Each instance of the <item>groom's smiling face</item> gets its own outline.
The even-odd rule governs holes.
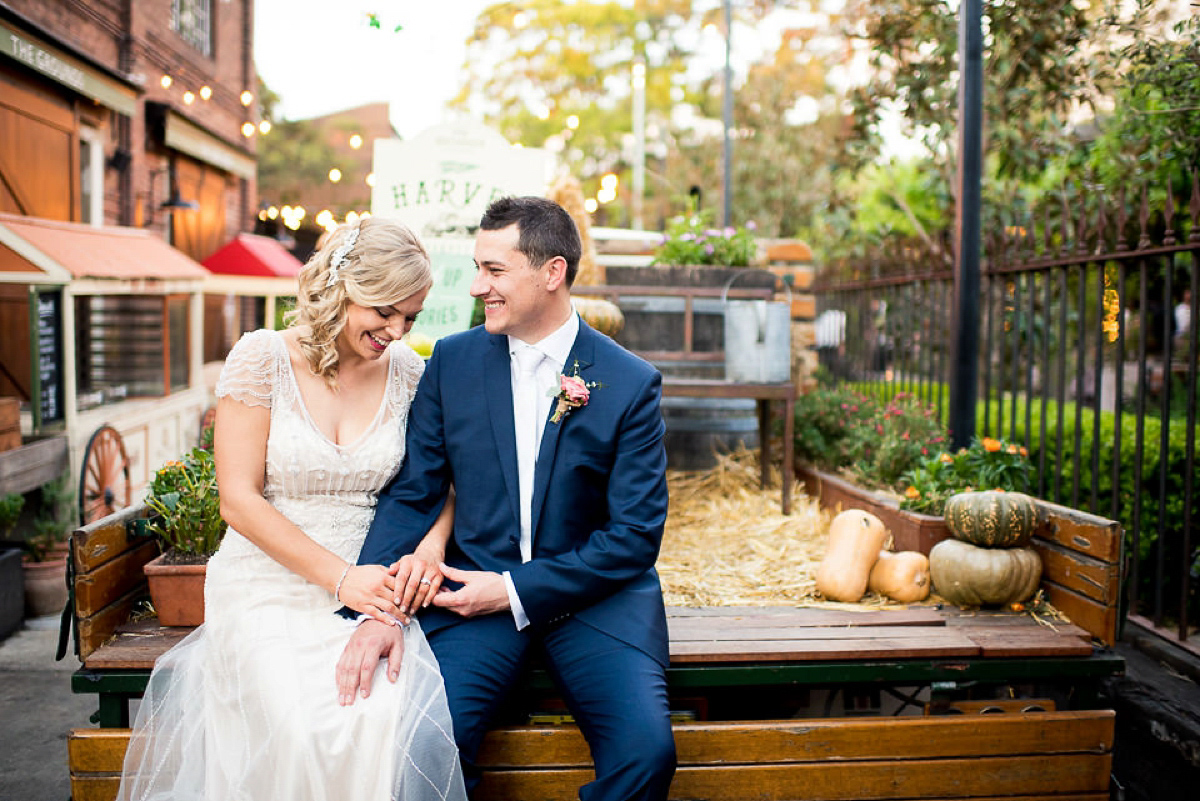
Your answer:
[[[561,321],[554,320],[555,310],[551,300],[552,290],[548,285],[548,279],[552,280],[552,262],[540,267],[532,266],[526,256],[518,250],[519,228],[515,224],[499,230],[481,230],[477,233],[474,254],[477,271],[470,291],[473,296],[482,300],[484,304],[486,330],[490,333],[510,335],[529,343],[535,343],[553,331]]]

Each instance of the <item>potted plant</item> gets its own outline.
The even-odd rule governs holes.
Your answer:
[[[155,473],[145,502],[152,516],[148,525],[149,530],[159,535],[165,552],[144,566],[152,602],[161,624],[167,626],[192,626],[202,624],[204,607],[203,590],[207,560],[218,549],[227,525],[221,516],[212,451],[197,447],[182,459],[168,462]]]
[[[69,552],[68,536],[71,528],[70,515],[73,508],[73,492],[65,475],[44,484],[40,487],[40,509],[33,523],[33,533],[26,538],[23,564],[26,616],[35,618],[59,614],[66,604],[69,596],[66,577]]]

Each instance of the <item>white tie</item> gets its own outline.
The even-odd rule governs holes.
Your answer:
[[[520,517],[520,548],[523,562],[531,560],[531,513],[537,437],[539,427],[538,414],[539,403],[536,371],[545,356],[542,352],[532,347],[525,346],[517,348],[514,354],[518,368],[517,384],[514,390],[514,418],[518,467]]]

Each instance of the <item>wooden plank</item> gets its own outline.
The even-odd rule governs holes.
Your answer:
[[[99,612],[88,618],[78,620],[76,626],[77,642],[81,661],[87,666],[90,655],[111,638],[119,626],[128,620],[136,603],[145,593],[140,587],[131,591]],[[149,669],[154,664],[152,660],[145,668]]]
[[[0,494],[24,493],[37,488],[47,482],[55,479],[68,469],[68,445],[66,436],[56,436],[38,440],[30,441],[19,447],[0,454]]]
[[[680,766],[804,763],[823,764],[832,759],[843,761],[918,761],[1005,756],[1111,755],[1115,733],[1115,712],[1103,710],[1076,712],[1008,713],[983,717],[962,716],[944,717],[863,718],[676,724],[674,730]],[[585,768],[592,764],[586,742],[576,726],[541,727],[513,726],[488,732],[477,763],[490,769]],[[131,730],[125,729],[73,729],[68,736],[68,761],[72,774],[120,773]]]
[[[713,624],[706,628],[694,627],[670,628],[671,643],[711,643],[731,646],[746,643],[791,640],[803,640],[831,642],[841,640],[868,640],[883,638],[893,641],[942,642],[960,642],[960,631],[943,626],[939,627],[909,626],[902,627],[880,626],[832,627],[762,627],[750,625]]]
[[[71,776],[72,801],[115,801],[119,786],[119,777],[109,777]],[[488,798],[507,801],[520,801],[525,798],[534,801],[576,801],[579,784],[561,785],[558,795],[547,795],[544,787],[534,788],[531,793],[524,794],[514,788],[509,789],[514,795],[502,795],[499,790],[493,791],[490,785],[495,780],[489,779],[481,789],[480,801]],[[975,801],[1109,801],[1109,795],[1106,791],[1102,793],[1082,794],[1028,794],[1000,797],[976,797]],[[754,792],[739,798],[769,798]],[[681,799],[685,797],[676,792],[673,784],[671,799]],[[812,798],[808,795],[800,795],[795,798]],[[518,775],[538,775],[527,773]]]
[[[716,801],[793,801],[800,798],[813,801],[870,801],[874,799],[945,799],[993,797],[1018,797],[1106,793],[1112,759],[1110,754],[1047,756],[983,757],[967,762],[959,760],[841,762],[834,760],[818,764],[680,767],[670,789],[670,798]],[[567,801],[577,797],[578,788],[594,776],[590,769],[560,769],[556,770],[485,772],[475,801]]]
[[[697,643],[683,642],[670,644],[671,663],[726,663],[878,659],[967,657],[979,655],[979,647],[962,633],[951,629],[927,629],[938,634],[907,638],[890,634],[873,637],[852,637],[844,639],[786,640],[765,640],[736,643]],[[900,627],[891,631],[905,631]]]
[[[138,504],[115,514],[77,529],[72,535],[74,547],[76,572],[80,574],[91,571],[110,560],[146,541],[145,537],[136,535],[129,531],[126,523],[144,516],[144,505]]]
[[[1080,595],[1070,589],[1044,580],[1042,586],[1046,598],[1054,607],[1062,612],[1075,624],[1105,644],[1111,645],[1115,643],[1119,616],[1119,607],[1115,605],[1105,605]]]
[[[76,615],[80,620],[92,616],[114,601],[138,588],[144,588],[146,580],[142,567],[160,554],[160,548],[156,541],[141,540],[139,544],[116,557],[85,573],[76,574],[74,586]]]
[[[789,627],[902,626],[944,626],[947,620],[940,610],[932,608],[886,609],[867,609],[855,611],[821,608],[766,607],[667,607],[668,624],[673,632],[686,626],[710,627],[726,619],[740,625],[752,625],[762,627]]]
[[[1120,571],[1118,564],[1102,562],[1096,559],[1042,540],[1035,540],[1033,546],[1041,557],[1043,565],[1043,581],[1050,581],[1107,606],[1116,604],[1119,596]]]
[[[155,620],[149,627],[142,630],[124,631],[119,636],[97,648],[84,661],[84,666],[90,669],[132,669],[151,670],[157,657],[176,644],[193,631],[192,627],[160,627]]]
[[[1043,521],[1035,535],[1068,549],[1091,556],[1103,562],[1117,564],[1120,560],[1123,531],[1118,522],[1038,499],[1038,505],[1043,515]]]
[[[1069,632],[1065,633],[1042,627],[1034,628],[998,627],[994,628],[973,628],[965,630],[969,638],[979,646],[982,656],[988,658],[1041,657],[1090,656],[1094,649],[1089,641]],[[1080,632],[1086,637],[1091,636],[1078,627],[1070,626],[1070,630]]]
[[[723,764],[731,761],[731,752],[736,753],[736,763],[821,762],[829,759],[856,760],[959,758],[1013,754],[1111,753],[1114,741],[1115,715],[1111,710],[992,715],[987,717],[957,716],[823,719],[675,724],[674,729],[679,765]],[[487,733],[477,764],[498,768],[563,767],[588,767],[592,762],[585,741],[576,726],[536,727],[519,725]]]
[[[79,776],[71,775],[71,801],[115,801],[119,788],[119,776]]]
[[[68,735],[67,747],[69,767],[72,773],[120,773],[132,730],[127,728],[113,729],[92,729],[80,728],[71,730]]]

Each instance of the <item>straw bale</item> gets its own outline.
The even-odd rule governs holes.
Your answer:
[[[668,471],[670,506],[662,548],[657,565],[668,606],[760,606],[781,605],[812,606],[856,610],[904,606],[873,594],[854,604],[824,601],[815,589],[815,571],[825,552],[830,515],[797,484],[793,488],[793,513],[786,517],[780,510],[780,470],[771,468],[767,488],[759,487],[758,452],[743,450],[718,456],[717,466],[705,471]]]

